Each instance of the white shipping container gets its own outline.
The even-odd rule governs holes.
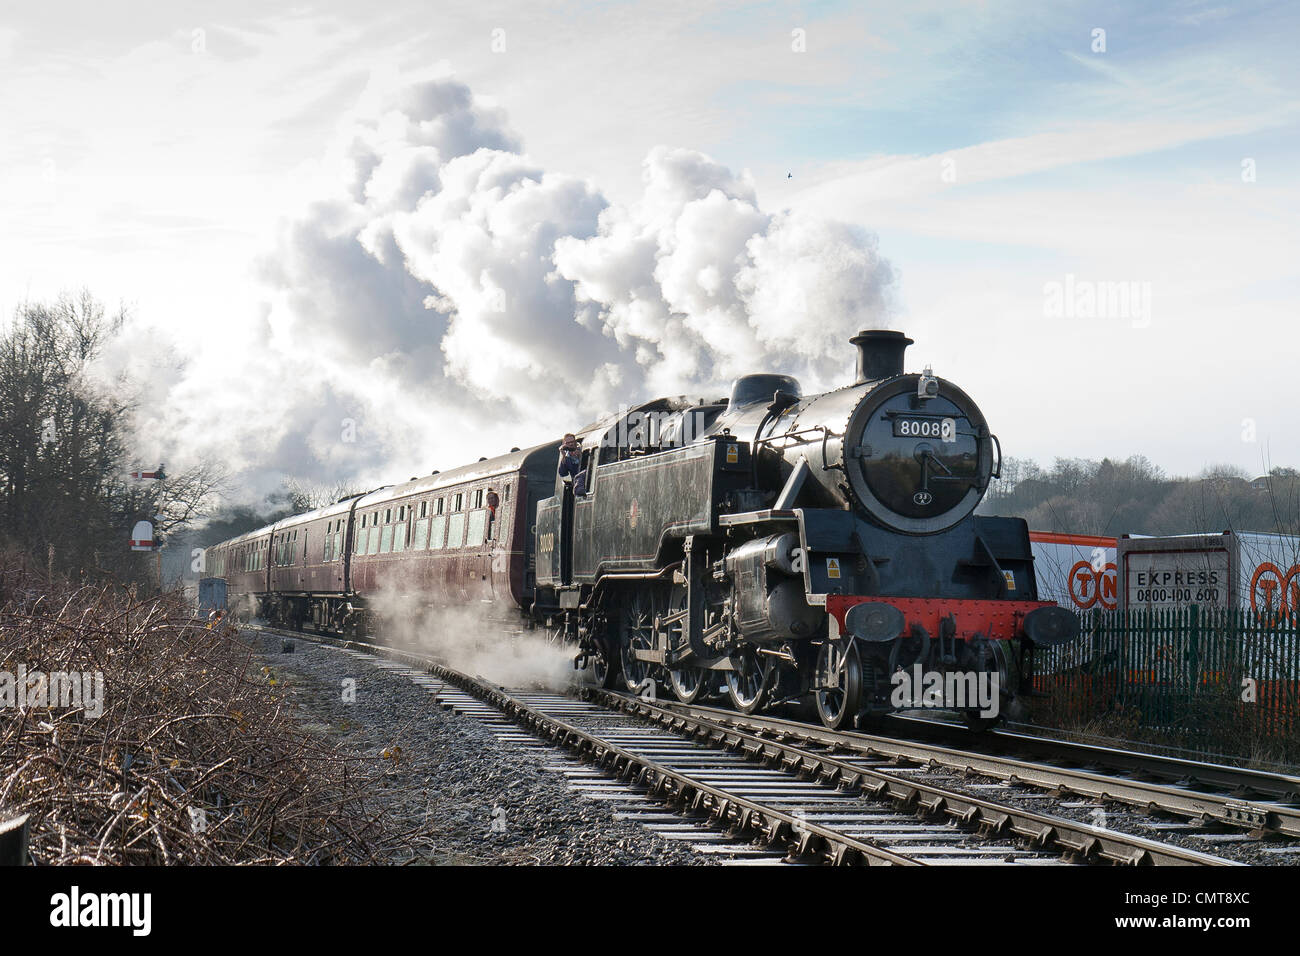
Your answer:
[[[1031,531],[1030,538],[1039,600],[1053,601],[1070,610],[1115,609],[1117,600],[1117,542],[1115,538],[1047,532]]]
[[[1300,536],[1238,532],[1216,534],[1199,534],[1157,537],[1122,537],[1119,541],[1119,595],[1121,608],[1172,608],[1190,605],[1255,610],[1263,616],[1265,623],[1276,622],[1300,608]]]

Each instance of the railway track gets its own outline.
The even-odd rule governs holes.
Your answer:
[[[1008,729],[999,729],[983,735],[979,741],[981,750],[996,754],[1008,754],[1083,767],[1100,767],[1119,772],[1137,774],[1176,783],[1183,782],[1210,792],[1219,792],[1247,799],[1258,799],[1297,806],[1284,808],[1285,816],[1293,818],[1300,813],[1300,776],[1266,770],[1246,768],[1026,734]],[[947,742],[970,740],[971,732],[963,727],[915,717],[894,717],[891,729],[898,728],[900,735],[920,740]]]
[[[728,710],[664,703],[672,712],[698,716],[747,732],[909,765],[940,768],[1097,801],[1109,801],[1182,819],[1185,823],[1168,825],[1169,832],[1201,830],[1218,826],[1261,836],[1300,837],[1300,777],[1034,737],[1001,731],[980,735],[977,750],[951,745],[952,741],[975,743],[966,729],[924,720],[895,719],[891,725],[907,736],[898,737],[834,731],[782,718],[747,716]],[[1300,843],[1288,843],[1276,852],[1300,854]],[[1228,835],[1207,833],[1206,840],[1228,839]]]
[[[614,801],[615,812],[671,839],[688,840],[696,850],[736,864],[788,862],[870,865],[999,864],[1026,865],[1090,864],[1233,865],[1222,857],[971,794],[970,789],[920,781],[890,767],[892,756],[835,753],[823,744],[794,743],[791,734],[751,733],[721,719],[728,712],[702,713],[708,708],[676,708],[609,692],[588,690],[585,700],[551,693],[512,692],[454,670],[419,651],[262,627],[269,633],[326,644],[406,675],[429,691],[443,707],[492,724],[501,740],[540,752],[550,768],[565,775],[574,789],[592,798]]]

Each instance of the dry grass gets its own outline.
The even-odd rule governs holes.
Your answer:
[[[368,812],[365,798],[374,769],[296,728],[289,705],[247,646],[227,629],[207,630],[176,593],[142,599],[118,585],[51,586],[0,558],[0,672],[97,672],[103,674],[103,713],[93,718],[94,707],[29,706],[0,708],[0,818],[29,813],[31,861],[40,864],[306,864],[375,862],[400,836],[387,831],[380,815]]]
[[[1255,768],[1296,772],[1300,767],[1300,741],[1285,732],[1283,725],[1243,703],[1233,693],[1215,688],[1202,690],[1197,695],[1171,694],[1165,699],[1158,693],[1149,694],[1147,700],[1123,705],[1113,699],[1098,698],[1090,701],[1091,707],[1063,706],[1060,699],[1034,700],[1026,716],[1029,724],[1054,730],[1069,739],[1214,759]]]

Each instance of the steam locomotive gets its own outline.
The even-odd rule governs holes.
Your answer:
[[[357,634],[375,628],[379,594],[395,590],[430,606],[478,606],[485,616],[545,631],[576,648],[576,661],[604,688],[665,689],[685,703],[719,692],[746,714],[786,701],[811,702],[827,727],[839,728],[932,700],[900,694],[900,675],[926,675],[929,687],[972,687],[977,679],[997,689],[996,706],[958,706],[977,727],[996,721],[1031,676],[1033,650],[1078,639],[1078,619],[1052,602],[1038,601],[1028,530],[1022,519],[974,516],[1002,455],[979,408],[959,387],[931,373],[904,374],[903,355],[912,340],[896,331],[863,331],[850,340],[858,352],[853,384],[806,398],[792,376],[763,373],[740,377],[728,397],[711,402],[665,397],[630,408],[580,430],[581,477],[557,474],[559,444],[552,442],[344,500],[217,545],[204,556],[210,574],[226,579],[231,600],[278,623]]]

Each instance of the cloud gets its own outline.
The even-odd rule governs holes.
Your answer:
[[[281,226],[274,246],[256,265],[268,294],[264,313],[225,330],[188,367],[150,428],[159,435],[180,431],[192,450],[217,449],[255,492],[265,492],[286,475],[328,484],[400,479],[547,439],[616,407],[666,393],[717,394],[738,374],[768,368],[794,372],[815,388],[846,382],[854,358],[846,339],[859,328],[881,325],[889,310],[894,276],[869,232],[801,213],[763,211],[751,180],[692,150],[656,148],[644,159],[642,196],[633,205],[612,204],[590,181],[541,168],[528,158],[500,112],[477,103],[467,86],[445,77],[403,87],[350,118],[330,151],[338,182]]]

